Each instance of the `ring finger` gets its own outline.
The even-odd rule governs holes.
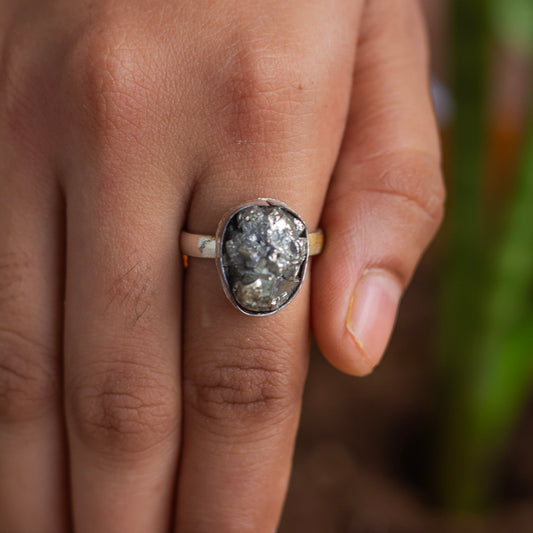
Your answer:
[[[231,306],[224,296],[213,260],[190,258],[185,280],[183,370],[184,388],[184,435],[177,501],[177,531],[181,533],[207,531],[272,532],[277,525],[288,481],[308,359],[309,315],[309,288],[306,283],[293,302],[278,314],[261,318],[245,316]],[[279,49],[263,56],[239,61],[238,79],[251,78],[247,94],[223,107],[226,113],[218,116],[220,128],[215,134],[230,141],[213,158],[208,174],[195,187],[186,230],[197,233],[213,233],[222,214],[240,203],[260,197],[269,197],[282,201],[302,216],[311,232],[315,229],[341,138],[343,121],[349,97],[350,75],[345,62],[354,59],[350,53],[336,59],[343,64],[334,90],[301,88],[313,74],[322,81],[324,77],[314,69],[323,67],[316,59],[279,73],[279,78],[262,78],[258,73],[269,72],[269,57],[282,64],[287,58]],[[344,48],[353,52],[357,9],[353,7],[350,21],[335,26]],[[326,119],[323,113],[324,97],[333,101]],[[315,27],[318,22],[311,17],[308,21]]]

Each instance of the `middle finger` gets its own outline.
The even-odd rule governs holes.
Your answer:
[[[150,64],[143,63],[144,54],[164,57],[154,49],[154,38],[121,29],[120,23],[85,37],[72,55],[74,79],[71,83],[71,102],[83,102],[83,106],[72,110],[72,132],[68,137],[65,188],[67,211],[67,274],[65,320],[65,383],[66,413],[69,438],[73,519],[76,532],[164,533],[168,531],[179,448],[180,412],[180,356],[181,275],[177,234],[185,204],[185,166],[178,144],[160,119],[162,109],[155,96],[162,99],[163,91],[149,75]]]

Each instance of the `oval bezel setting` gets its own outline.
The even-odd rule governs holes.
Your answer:
[[[281,202],[271,199],[260,199],[241,205],[223,218],[218,228],[216,238],[216,262],[225,294],[233,305],[243,313],[252,316],[265,316],[274,314],[289,304],[297,294],[304,280],[309,256],[309,243],[307,226],[300,216]]]

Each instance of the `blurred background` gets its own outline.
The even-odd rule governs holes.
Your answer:
[[[361,379],[346,377],[332,368],[313,350],[292,479],[280,533],[533,533],[533,0],[424,0],[433,56],[433,91],[442,135],[448,198],[447,219],[436,240],[424,258],[403,301],[395,333],[382,364],[371,377]]]

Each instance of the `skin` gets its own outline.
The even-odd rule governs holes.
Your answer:
[[[308,359],[310,326],[324,355],[342,371],[358,376],[368,374],[380,359],[392,329],[399,298],[442,218],[443,194],[437,133],[428,88],[428,50],[419,8],[412,0],[282,0],[247,2],[240,0],[2,0],[0,7],[0,463],[0,533],[125,532],[273,532],[277,527],[288,482]],[[286,309],[268,318],[251,318],[238,313],[225,299],[213,261],[192,258],[185,272],[180,260],[179,230],[212,234],[224,212],[257,196],[277,198],[300,214],[312,230],[320,224],[326,233],[325,252],[314,260],[302,291]]]

